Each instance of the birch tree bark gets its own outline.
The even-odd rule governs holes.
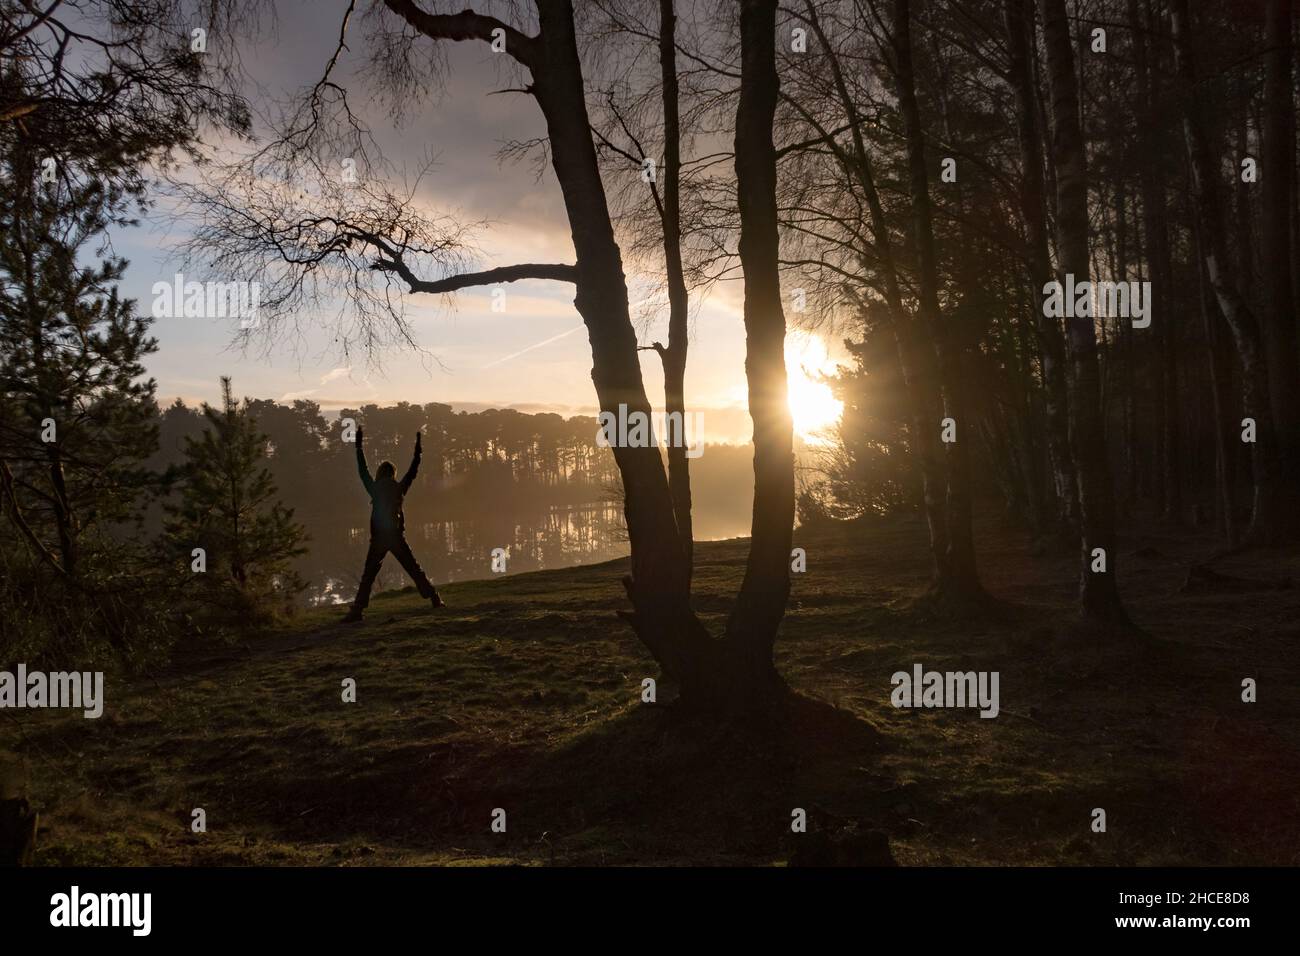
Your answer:
[[[1068,317],[1066,331],[1072,367],[1070,379],[1070,433],[1078,479],[1081,520],[1081,564],[1080,607],[1085,618],[1102,623],[1128,624],[1128,617],[1118,591],[1113,482],[1105,440],[1096,334],[1092,317]],[[1080,122],[1080,107],[1073,49],[1064,0],[1038,0],[1045,43],[1051,106],[1051,155],[1056,175],[1058,277],[1063,283],[1068,275],[1077,283],[1089,280],[1090,266],[1086,152]],[[1093,571],[1103,559],[1105,571]]]

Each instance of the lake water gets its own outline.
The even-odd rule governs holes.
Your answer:
[[[428,522],[407,527],[407,537],[418,560],[435,585],[453,581],[491,577],[492,549],[503,548],[507,551],[506,574],[602,562],[629,554],[620,504],[600,503],[587,505],[558,507],[520,521],[519,515],[503,511],[499,516],[466,520]],[[309,553],[298,562],[299,573],[310,582],[308,601],[312,604],[336,604],[353,600],[368,546],[367,526],[324,529],[313,527]],[[375,593],[412,584],[394,557],[387,557],[376,582]]]

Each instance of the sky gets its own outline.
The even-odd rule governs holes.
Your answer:
[[[588,338],[572,302],[572,284],[529,280],[506,285],[505,311],[493,312],[490,288],[465,289],[452,297],[414,296],[406,308],[419,349],[392,349],[371,357],[343,357],[320,316],[301,316],[304,335],[294,341],[245,351],[232,344],[237,321],[161,316],[152,327],[160,349],[147,363],[163,405],[178,397],[189,403],[217,400],[220,375],[233,376],[236,394],[285,401],[307,397],[329,412],[366,403],[443,402],[468,411],[497,406],[570,415],[596,413]],[[411,107],[401,128],[394,127],[379,104],[364,111],[387,158],[400,168],[417,169],[430,154],[436,163],[420,187],[419,201],[463,220],[489,223],[476,237],[476,269],[518,262],[573,262],[573,247],[558,186],[548,166],[538,178],[534,164],[499,160],[501,144],[543,134],[544,124],[533,100],[523,94],[492,92],[512,85],[511,76],[483,43],[446,44],[449,61],[444,90]],[[687,380],[688,408],[702,413],[706,442],[748,442],[751,430],[745,404],[744,347],[740,281],[717,283],[693,308]],[[279,0],[278,22],[241,54],[251,80],[274,98],[285,99],[316,82],[337,41],[345,0]],[[121,290],[147,312],[153,303],[152,285],[183,271],[175,253],[189,226],[165,200],[140,226],[114,234],[115,251],[130,261]],[[836,416],[835,402],[815,374],[833,369],[837,349],[822,336],[794,333],[786,346],[796,427],[806,438]],[[350,80],[365,60],[364,25],[354,18],[340,76]],[[647,392],[657,408],[662,405],[662,376],[657,355],[641,352]],[[666,339],[666,309],[650,310],[640,331],[643,344]],[[191,268],[184,279],[226,281],[231,277],[197,274]]]

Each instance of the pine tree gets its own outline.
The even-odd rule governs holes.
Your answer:
[[[247,400],[241,403],[233,399],[230,378],[222,377],[222,407],[202,406],[207,428],[199,438],[186,438],[186,459],[179,503],[169,506],[166,534],[170,548],[184,560],[193,576],[198,621],[223,627],[256,625],[267,622],[277,614],[291,611],[298,593],[306,586],[291,566],[294,558],[304,553],[305,531],[294,519],[293,510],[281,502],[266,462],[267,436],[260,432]]]
[[[241,133],[249,128],[249,112],[236,90],[239,72],[228,68],[238,4],[137,0],[94,0],[63,7],[0,0],[0,609],[0,660],[53,660],[61,667],[88,665],[110,646],[119,662],[142,663],[172,639],[170,580],[151,540],[134,527],[157,490],[157,479],[144,465],[157,443],[153,385],[142,365],[155,346],[145,318],[115,292],[126,263],[110,254],[108,228],[133,224],[133,215],[149,206],[149,179],[175,157],[194,154],[201,123]],[[213,41],[201,56],[190,48],[195,24],[207,27]]]
[[[144,599],[158,591],[157,563],[134,532],[155,482],[144,463],[157,444],[155,384],[145,377],[144,359],[157,348],[149,333],[150,319],[137,315],[134,302],[120,298],[117,289],[126,261],[106,256],[93,266],[82,264],[102,236],[121,196],[98,184],[39,184],[32,164],[18,161],[3,165],[14,187],[0,203],[6,238],[0,246],[0,501],[5,520],[0,540],[6,568],[3,596],[13,610],[0,628],[0,646],[11,653],[92,656],[105,642],[127,657],[145,649],[145,630],[156,624]]]

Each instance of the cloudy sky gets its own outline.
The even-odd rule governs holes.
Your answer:
[[[294,343],[244,352],[231,346],[233,326],[219,321],[181,317],[157,319],[154,329],[160,348],[149,364],[162,402],[216,400],[219,375],[232,374],[238,394],[281,400],[312,398],[327,411],[368,402],[445,402],[461,408],[508,407],[573,414],[594,412],[589,349],[569,284],[534,281],[508,284],[505,312],[492,312],[490,288],[464,290],[449,303],[442,297],[413,297],[407,310],[421,351],[387,351],[372,362],[356,356],[344,361],[322,322],[302,316],[306,335]],[[387,157],[399,167],[418,168],[429,154],[437,160],[418,197],[432,208],[452,212],[465,221],[489,221],[477,240],[481,269],[516,262],[571,262],[574,254],[559,189],[548,167],[537,180],[533,165],[501,162],[496,155],[503,142],[539,135],[545,130],[534,101],[522,94],[490,94],[511,84],[484,43],[448,44],[449,68],[445,91],[416,106],[400,129],[393,128],[379,105],[365,111]],[[739,281],[720,284],[695,306],[687,384],[688,405],[704,412],[707,441],[748,440]],[[251,79],[272,96],[285,98],[315,83],[333,50],[345,0],[279,0],[278,24],[242,55]],[[169,281],[181,268],[174,251],[189,227],[164,202],[142,226],[115,235],[116,250],[130,260],[123,291],[149,311],[154,281]],[[824,371],[833,364],[822,338],[795,335],[787,352],[792,365],[796,423],[804,429],[826,415],[825,396],[799,370]],[[350,46],[340,63],[342,78],[354,78],[365,57],[363,25],[353,20]],[[642,364],[651,401],[662,403],[662,379],[657,355],[644,351]],[[666,338],[666,315],[651,313],[642,334],[643,343]],[[188,272],[185,279],[225,279]]]

